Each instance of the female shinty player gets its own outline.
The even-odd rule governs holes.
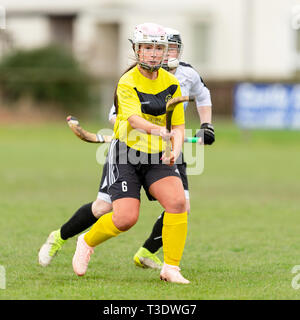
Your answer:
[[[194,96],[201,123],[201,128],[204,129],[204,144],[212,144],[214,141],[214,132],[211,123],[211,101],[209,91],[196,71],[189,65],[185,63],[179,62],[182,51],[182,42],[180,34],[177,30],[166,28],[168,40],[168,60],[164,61],[163,67],[175,75],[179,80],[182,92],[182,95],[189,95]],[[93,202],[87,204],[78,209],[75,213],[59,230],[51,232],[46,242],[41,248],[39,255],[39,263],[43,266],[49,265],[53,258],[60,249],[65,241],[83,231],[94,223],[102,215],[112,210],[111,201],[107,191],[106,165],[104,165],[102,178],[97,199]],[[157,250],[162,246],[162,229],[163,213],[158,219],[154,226],[150,236],[134,256],[135,263],[139,266],[154,268],[161,268],[162,263],[156,255]],[[188,184],[185,169],[185,163],[177,165],[180,172],[184,187],[186,198],[187,212],[190,206],[189,201]],[[108,119],[114,124],[116,117],[115,107],[113,105]]]
[[[148,23],[139,25],[135,29],[133,39],[133,46],[138,64],[122,76],[117,86],[115,101],[117,117],[114,129],[114,139],[110,146],[107,168],[108,191],[112,201],[113,211],[100,217],[89,232],[79,236],[75,253],[73,259],[73,269],[77,275],[85,275],[91,254],[95,246],[131,228],[138,221],[140,201],[140,189],[142,185],[151,201],[154,197],[165,208],[164,224],[162,235],[163,239],[164,263],[160,276],[161,280],[185,284],[190,282],[181,275],[179,266],[185,243],[187,228],[187,216],[183,186],[179,174],[173,164],[180,154],[184,137],[184,111],[182,102],[177,106],[172,117],[172,130],[169,134],[165,128],[166,122],[166,103],[170,97],[182,96],[179,83],[175,76],[161,68],[167,49],[167,38],[163,27]],[[169,157],[163,152],[164,145],[163,139],[167,139],[173,137],[173,148]],[[138,139],[131,138],[135,129],[139,131]]]
[[[118,83],[115,98],[115,104],[117,112],[116,122],[114,126],[114,137],[109,149],[107,170],[108,186],[108,191],[112,201],[113,212],[103,215],[86,234],[79,236],[75,253],[73,259],[73,270],[78,275],[85,275],[93,248],[103,242],[131,228],[138,221],[140,202],[140,189],[143,185],[149,200],[157,199],[165,210],[162,234],[163,240],[164,263],[160,276],[161,280],[185,284],[190,283],[181,275],[179,266],[185,244],[187,229],[187,214],[185,204],[184,190],[180,176],[173,164],[180,155],[184,137],[184,110],[182,102],[175,108],[172,118],[172,129],[170,134],[166,129],[166,102],[172,97],[182,96],[179,83],[175,76],[161,68],[164,58],[167,53],[167,37],[163,27],[155,24],[146,23],[135,27],[133,39],[133,46],[138,64],[122,76]],[[169,157],[163,152],[164,146],[163,139],[167,139],[173,137],[173,148]]]

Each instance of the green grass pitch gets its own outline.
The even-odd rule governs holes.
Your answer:
[[[78,278],[72,271],[72,257],[75,249],[77,236],[68,241],[49,267],[45,268],[38,265],[37,255],[40,247],[50,232],[60,227],[82,204],[92,201],[97,194],[101,168],[96,162],[97,145],[85,143],[76,138],[63,120],[60,124],[38,125],[6,125],[0,127],[0,214],[1,218],[0,237],[0,264],[6,269],[6,289],[0,289],[0,299],[112,299],[116,300],[157,299],[193,299],[197,300],[216,299],[300,299],[300,290],[293,289],[291,283],[296,274],[292,274],[292,268],[300,263],[300,203],[299,199],[300,155],[300,131],[263,131],[243,132],[230,122],[215,120],[216,144],[205,148],[205,168],[202,176],[190,176],[191,213],[189,217],[188,235],[181,265],[183,275],[192,282],[188,286],[165,283],[159,280],[159,271],[137,268],[133,263],[133,255],[147,237],[161,209],[157,203],[148,201],[143,194],[139,222],[128,232],[97,247],[91,259],[88,271],[84,277]],[[99,129],[95,123],[82,123],[83,127],[91,131]]]

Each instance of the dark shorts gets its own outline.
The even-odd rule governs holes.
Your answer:
[[[102,175],[99,187],[98,195],[97,198],[105,201],[109,203],[111,203],[111,199],[109,194],[108,193],[108,189],[107,172],[107,166],[108,168],[107,158],[106,161],[103,167],[102,171]]]
[[[126,197],[140,199],[140,188],[143,186],[149,200],[156,200],[149,192],[150,186],[155,182],[163,178],[170,176],[181,177],[176,165],[170,166],[164,164],[160,162],[161,154],[151,155],[151,159],[150,159],[148,154],[139,153],[139,157],[140,161],[136,162],[128,158],[125,164],[120,155],[123,151],[123,156],[128,150],[132,151],[132,149],[128,148],[125,144],[115,139],[111,144],[109,152],[106,171],[107,189],[112,201],[122,198],[128,198]],[[120,152],[120,146],[124,147],[124,144],[126,147]],[[154,163],[150,161],[154,159],[159,160]]]
[[[183,155],[181,152],[181,156],[177,159],[176,164],[180,174],[182,181],[185,192],[189,190],[188,184],[188,180],[186,172],[186,169],[187,165],[185,161],[184,160]]]

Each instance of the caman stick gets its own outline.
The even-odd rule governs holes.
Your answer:
[[[194,99],[193,97],[185,96],[181,96],[179,97],[172,98],[167,102],[166,107],[166,130],[167,128],[168,132],[171,132],[172,124],[172,116],[176,106],[180,103],[188,101],[193,101]],[[165,152],[167,157],[170,157],[171,147],[171,141],[170,139],[166,141],[166,148]],[[188,140],[192,138],[187,138],[187,141],[185,138],[185,142],[198,142],[193,140]]]
[[[68,116],[67,118],[67,122],[69,126],[76,136],[80,138],[81,140],[92,143],[110,143],[112,140],[112,136],[106,136],[94,133],[91,133],[83,129],[79,124],[79,123],[78,119],[72,116]]]

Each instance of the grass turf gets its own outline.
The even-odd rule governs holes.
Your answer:
[[[96,151],[98,146],[81,142],[73,135],[64,122],[56,124],[28,126],[24,125],[2,126],[0,132],[1,165],[0,170],[0,207],[1,213],[0,244],[0,264],[6,268],[6,290],[0,289],[0,299],[150,299],[198,299],[299,299],[300,291],[292,288],[291,282],[295,274],[290,273],[294,265],[300,265],[300,227],[299,203],[300,150],[299,145],[300,131],[263,131],[243,132],[230,122],[215,120],[216,142],[213,146],[205,148],[205,168],[202,175],[189,177],[191,201],[187,241],[181,265],[183,275],[192,282],[187,286],[159,282],[159,271],[137,268],[132,261],[133,256],[150,232],[153,224],[161,210],[159,205],[146,199],[143,192],[140,218],[137,224],[126,233],[99,246],[92,257],[87,274],[79,279],[73,272],[71,263],[76,244],[76,237],[68,241],[49,267],[43,268],[37,264],[38,250],[51,231],[59,228],[82,204],[92,201],[96,197],[102,169],[96,162]],[[98,129],[94,123],[86,123],[82,125],[91,131]]]

